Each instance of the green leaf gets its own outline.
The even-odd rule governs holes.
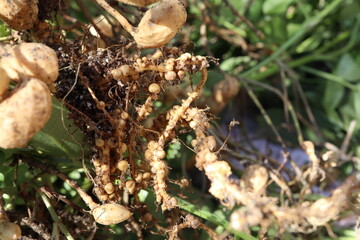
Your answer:
[[[234,20],[238,19],[232,12],[225,4],[222,4],[218,15],[219,17],[218,21],[219,24],[223,24],[226,22],[234,22]],[[229,0],[229,2],[234,9],[240,14],[243,15],[245,10],[244,6],[246,6],[247,2],[248,1],[240,0]],[[237,23],[237,29],[241,30],[240,29],[239,25]]]
[[[318,34],[315,35],[308,38],[303,41],[297,46],[295,51],[298,53],[301,53],[314,51],[320,46],[323,36],[321,36]],[[323,35],[324,35],[323,31],[322,34]]]
[[[73,125],[72,121],[67,119],[68,111],[63,107],[61,107],[61,103],[57,100],[53,98],[53,105],[52,114],[50,119],[44,128],[34,137],[30,143],[31,146],[40,151],[54,158],[69,158],[73,160],[81,159],[82,155],[82,149],[80,144],[84,144],[84,136],[82,132]],[[61,111],[63,111],[63,120],[62,116]]]
[[[357,63],[350,54],[347,53],[341,57],[337,65],[335,72],[336,75],[341,77],[348,81],[352,82],[360,80],[360,64]]]
[[[170,144],[167,150],[167,154],[166,157],[168,160],[175,159],[179,159],[181,157],[181,153],[180,148],[181,150],[181,145],[179,141],[175,142],[174,142]]]
[[[334,110],[339,104],[343,97],[345,92],[345,88],[342,86],[333,82],[329,81],[327,81],[325,85],[325,90],[323,98],[323,105],[324,107],[328,112]]]
[[[149,192],[142,189],[141,189],[138,195],[140,203],[141,202],[145,202],[146,199],[149,194]]]
[[[353,1],[349,1],[349,4],[345,4],[342,8],[340,12],[339,19],[341,21],[351,20],[356,18],[360,11],[360,2],[355,0],[351,0]]]
[[[247,63],[251,61],[250,57],[246,56],[242,56],[240,57],[233,57],[222,61],[221,65],[220,63],[220,68],[224,71],[231,71],[235,69],[237,67],[242,63]]]
[[[342,119],[341,124],[342,122],[343,127],[341,128],[346,131],[349,125],[352,120],[357,120],[358,124],[360,121],[360,104],[359,106],[360,98],[360,85],[357,85],[357,90],[352,91],[349,96],[347,101],[346,104],[342,104],[340,111]]]
[[[6,149],[0,148],[0,164],[2,160],[3,161],[7,160],[11,158],[13,154],[17,153],[20,150],[18,149]]]
[[[10,29],[4,22],[0,22],[0,38],[5,37],[10,35]]]
[[[251,6],[248,11],[249,11],[250,16],[250,20],[255,21],[253,20],[258,20],[258,22],[262,14],[262,10],[263,0],[256,0],[258,1],[253,1]]]
[[[263,5],[262,8],[264,14],[271,15],[280,15],[285,13],[288,6],[294,1],[292,0],[266,0]]]
[[[248,0],[229,0],[229,2],[234,8],[238,10],[240,14],[243,14],[244,6],[246,6],[248,4]]]
[[[72,171],[68,174],[71,179],[75,180],[79,180],[81,177],[81,173],[79,172],[83,172],[83,169],[76,169],[78,170],[74,170]]]
[[[360,103],[359,105],[360,99],[360,85],[357,85],[357,91],[352,91],[352,95],[351,93],[352,99],[351,98],[352,102],[352,103],[355,110],[355,114],[357,117],[359,123],[360,117]]]
[[[287,30],[286,26],[287,22],[285,18],[281,16],[277,15],[273,16],[272,16],[270,21],[271,29],[271,36],[274,41],[278,44],[282,43],[286,41],[288,37]]]
[[[301,24],[289,22],[290,23],[286,24],[286,27],[288,35],[291,36],[293,35],[300,30],[302,25]]]
[[[357,119],[356,113],[354,107],[353,108],[352,104],[346,104],[340,108],[340,111],[341,119],[334,121],[338,126],[342,128],[342,130],[346,131],[349,125],[352,120]]]

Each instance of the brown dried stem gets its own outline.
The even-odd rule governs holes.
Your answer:
[[[55,169],[52,165],[48,164],[44,164],[39,161],[35,160],[25,157],[21,157],[21,160],[29,165],[29,166],[37,168],[43,171],[43,172],[47,172],[57,176],[68,184],[75,190],[77,191],[80,196],[90,209],[95,209],[98,205],[98,204],[94,202],[92,198],[73,180],[69,179],[66,175]]]
[[[190,228],[197,229],[199,228],[205,230],[212,239],[218,240],[223,239],[213,230],[211,228],[200,222],[200,220],[192,215],[189,214],[184,217],[184,222],[183,222],[178,225],[173,226],[169,232],[169,240],[173,240],[177,238],[178,234],[179,231],[185,228]]]
[[[97,3],[102,7],[110,14],[122,25],[124,29],[130,33],[130,34],[133,33],[134,29],[134,27],[129,23],[125,17],[124,17],[117,11],[109,5],[106,1],[107,0],[96,0]]]
[[[236,16],[242,21],[251,29],[253,30],[258,37],[262,40],[266,37],[265,36],[263,32],[255,27],[252,23],[252,22],[247,19],[247,18],[242,15],[239,14],[238,10],[236,10],[228,0],[224,0],[224,3],[228,6],[232,13]]]
[[[87,19],[95,29],[98,34],[99,34],[101,39],[107,44],[105,45],[110,45],[110,41],[109,39],[102,31],[94,21],[90,14],[87,10],[87,8],[84,4],[82,0],[76,0],[77,5],[78,5],[83,13]]]

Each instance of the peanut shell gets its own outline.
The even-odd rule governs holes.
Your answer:
[[[16,240],[20,238],[21,236],[21,231],[20,227],[16,224],[11,222],[6,221],[2,221],[1,223],[0,221],[0,239],[3,240]]]
[[[163,0],[158,4],[154,6],[147,11],[136,29],[132,34],[135,40],[140,47],[147,48],[155,48],[164,45],[174,38],[178,31],[184,24],[186,22],[187,14],[183,3],[178,0]]]
[[[7,75],[5,71],[5,70],[0,67],[0,99],[1,101],[2,97],[7,90],[9,86],[10,80],[10,79]]]
[[[37,0],[0,0],[0,18],[11,28],[15,30],[25,30],[30,29],[37,20],[38,10]]]
[[[50,117],[52,108],[50,92],[45,83],[37,79],[31,79],[26,82],[9,97],[0,103],[0,147],[7,149],[12,148],[18,148],[25,147],[33,136],[42,129]]]
[[[58,62],[56,54],[54,50],[50,48],[43,44],[37,43],[22,43],[22,44],[14,46],[7,45],[2,47],[0,50],[0,64],[7,73],[11,80],[17,81],[32,78],[36,78],[44,82],[48,85],[52,83],[57,79],[58,75]]]
[[[119,223],[124,221],[130,218],[132,214],[128,209],[123,206],[119,204],[112,203],[108,203],[108,204],[101,205],[97,207],[92,210],[92,214],[96,222],[103,225],[110,225]]]

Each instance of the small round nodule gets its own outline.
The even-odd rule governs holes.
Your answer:
[[[177,76],[177,74],[173,71],[170,71],[166,72],[164,77],[165,77],[166,80],[171,81],[175,80]]]
[[[107,204],[101,205],[97,207],[92,210],[92,214],[96,222],[103,225],[110,225],[119,223],[124,221],[128,219],[132,216],[132,214],[128,209],[123,206],[119,204],[113,203],[109,203]]]
[[[128,165],[129,165],[127,161],[123,160],[119,161],[117,164],[117,168],[122,172],[126,171],[128,167]]]
[[[157,94],[160,93],[161,89],[159,85],[155,83],[151,83],[153,84],[150,84],[149,89],[148,87],[149,92]]]

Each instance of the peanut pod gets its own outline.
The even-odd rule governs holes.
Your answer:
[[[20,227],[16,224],[8,221],[1,221],[0,224],[0,239],[3,240],[16,240],[20,238],[21,236],[21,231]]]
[[[2,97],[7,90],[9,86],[10,80],[10,79],[7,75],[4,69],[0,67],[0,99],[1,101]]]
[[[96,0],[98,4],[99,4],[114,17],[115,17],[122,26],[127,31],[132,35],[139,46],[143,48],[156,48],[164,45],[174,38],[177,33],[186,21],[187,15],[184,5],[180,0],[164,0],[149,9],[145,14],[136,28],[129,23],[125,17],[124,17],[107,3],[106,0]]]
[[[92,209],[92,214],[96,222],[103,225],[110,225],[119,223],[124,221],[128,219],[132,216],[132,214],[128,209],[123,206],[119,204],[113,203],[109,203],[107,204],[99,205],[99,206]]]
[[[187,15],[185,8],[182,2],[178,0],[163,0],[158,4],[149,9],[145,14],[141,20],[137,28],[131,33],[138,45],[144,48],[155,48],[164,45],[174,38],[178,31],[183,26],[186,21]]]
[[[25,30],[30,29],[37,20],[38,10],[37,0],[0,0],[0,18],[11,28],[15,30]]]
[[[5,148],[16,148],[25,147],[30,139],[39,131],[40,131],[49,119],[50,118],[52,106],[50,93],[48,88],[45,83],[37,79],[31,79],[25,82],[9,97],[0,103],[0,147]]]
[[[18,81],[26,79],[35,78],[43,81],[48,85],[52,83],[57,79],[58,75],[58,62],[56,54],[54,50],[50,48],[45,45],[38,43],[24,43],[14,46],[7,45],[0,47],[0,65],[6,72],[8,76],[11,80]]]

